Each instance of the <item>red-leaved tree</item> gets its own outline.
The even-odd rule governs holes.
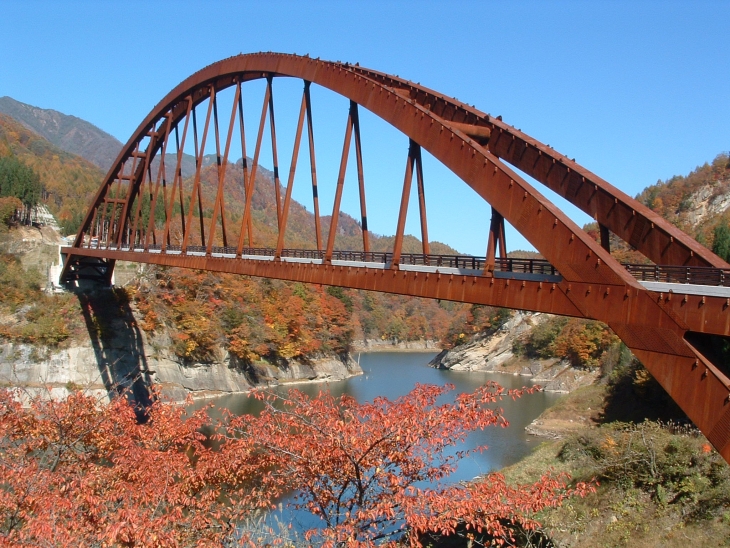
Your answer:
[[[426,533],[487,532],[497,539],[510,539],[510,523],[529,530],[535,528],[534,513],[547,506],[559,504],[565,497],[586,492],[591,486],[565,487],[565,478],[547,475],[534,485],[509,487],[497,473],[469,485],[440,486],[464,453],[448,454],[447,450],[475,430],[506,423],[500,411],[489,406],[504,395],[517,397],[525,391],[505,391],[493,383],[470,394],[459,394],[453,403],[437,404],[438,397],[454,387],[417,386],[411,393],[392,402],[382,397],[364,405],[345,395],[338,399],[325,392],[312,399],[293,389],[286,398],[262,391],[253,393],[266,404],[260,416],[227,417],[216,429],[221,448],[209,449],[201,432],[213,426],[204,409],[188,415],[184,406],[154,401],[141,422],[127,401],[121,397],[104,406],[80,391],[59,402],[33,397],[23,407],[14,391],[0,390],[0,546],[192,546],[263,545],[262,536],[248,532],[242,524],[272,507],[284,493],[295,492],[295,505],[321,518],[321,526],[304,533],[311,545],[360,547],[406,543],[417,547]],[[265,542],[277,543],[276,534]]]
[[[279,493],[289,490],[295,491],[295,506],[320,517],[322,526],[304,533],[308,541],[326,547],[366,547],[405,540],[412,546],[421,546],[420,539],[425,533],[454,534],[458,528],[487,533],[498,539],[511,539],[510,522],[528,530],[538,527],[532,516],[545,507],[558,505],[565,497],[586,492],[592,487],[582,484],[566,490],[565,477],[546,475],[534,485],[508,487],[500,474],[492,474],[473,484],[442,486],[441,481],[454,471],[457,461],[465,456],[465,452],[450,454],[446,450],[462,441],[473,431],[492,426],[508,426],[501,411],[489,405],[506,395],[515,399],[531,389],[506,391],[495,383],[489,383],[472,393],[458,395],[453,403],[437,404],[438,398],[454,387],[419,385],[409,394],[393,401],[381,397],[362,405],[346,394],[336,399],[327,391],[314,398],[292,389],[286,398],[273,393],[258,392],[253,395],[265,402],[265,410],[258,416],[245,415],[229,418],[222,453],[231,455],[222,459],[234,469],[240,464],[236,457],[243,452],[256,453],[267,471],[262,478],[261,487]]]
[[[204,410],[188,416],[182,406],[155,404],[148,409],[145,424],[140,423],[133,409],[123,397],[101,406],[93,397],[79,392],[60,402],[33,398],[28,408],[21,406],[15,392],[0,389],[0,546],[221,546],[221,541],[230,538],[242,514],[262,504],[250,490],[238,490],[217,472],[217,455],[203,446],[204,437],[198,432],[209,420]],[[223,491],[229,491],[236,505],[222,505],[219,499]]]

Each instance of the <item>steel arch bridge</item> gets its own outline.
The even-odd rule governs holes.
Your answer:
[[[341,286],[596,319],[607,323],[649,370],[725,458],[730,462],[730,380],[725,369],[704,350],[708,336],[730,336],[730,265],[635,200],[570,159],[497,118],[410,81],[354,65],[286,54],[260,53],[234,56],[211,65],[187,78],[154,107],[123,148],[96,195],[72,247],[64,248],[64,282],[97,277],[109,283],[116,259]],[[424,148],[492,206],[486,257],[445,256],[430,254],[421,157]],[[393,126],[409,140],[403,187],[400,206],[393,248],[388,252],[370,251],[358,112],[361,106]],[[350,100],[332,215],[326,235],[320,218],[310,86],[321,86]],[[284,248],[294,175],[306,123],[316,234],[316,249]],[[302,79],[304,85],[287,185],[280,185],[272,82],[280,76]],[[264,129],[268,120],[273,158],[277,227],[276,246],[255,247],[252,205]],[[336,230],[350,147],[354,140],[361,211],[362,249],[335,250]],[[266,81],[253,161],[247,160],[241,87],[251,80]],[[596,242],[518,173],[526,173],[594,218],[599,224],[602,242]],[[404,228],[414,173],[417,186],[423,248],[420,254],[403,253]],[[546,260],[506,259],[504,221],[515,227]],[[206,139],[216,140],[215,199],[206,208],[201,190]],[[608,252],[611,232],[647,257],[653,265],[621,265]],[[237,237],[225,205],[232,184],[237,184],[243,212]],[[234,99],[223,115],[229,131],[219,132],[218,93],[231,87]],[[194,141],[195,176],[182,178],[183,150]],[[241,148],[242,165],[229,164],[231,147]],[[196,111],[206,112],[201,131]],[[232,137],[237,124],[240,144]],[[233,169],[243,178],[232,182]]]

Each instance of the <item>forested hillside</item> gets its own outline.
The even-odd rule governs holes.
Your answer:
[[[717,224],[730,205],[730,156],[726,153],[721,153],[711,162],[698,167],[686,176],[679,175],[647,187],[637,196],[638,200],[675,225],[689,234],[700,236],[704,230]],[[709,234],[705,234],[706,241]]]
[[[92,198],[100,186],[104,174],[100,169],[81,157],[65,152],[34,132],[29,130],[11,117],[0,114],[0,157],[14,156],[39,174],[43,188],[43,201],[58,221],[60,226],[68,233],[73,233],[78,228]]]
[[[721,153],[711,162],[698,167],[686,176],[675,176],[665,181],[660,181],[648,187],[637,196],[639,200],[660,215],[707,247],[717,252],[717,231],[727,230],[730,218],[730,156],[726,153]]]

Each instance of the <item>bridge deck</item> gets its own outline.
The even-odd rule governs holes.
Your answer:
[[[642,286],[651,291],[662,293],[674,293],[680,295],[693,295],[711,297],[730,298],[730,287],[717,285],[709,285],[686,283],[673,283],[649,281],[640,281]]]
[[[150,245],[147,249],[140,247],[106,247],[101,249],[109,251],[136,254],[131,260],[136,260],[139,253],[159,254],[190,257],[205,257],[267,261],[279,260],[286,263],[319,264],[375,269],[391,269],[393,265],[393,252],[369,252],[345,250],[333,251],[331,259],[326,261],[324,251],[301,249],[283,249],[280,256],[276,258],[276,250],[272,248],[243,248],[240,255],[235,247],[212,247],[209,254],[205,246],[189,246],[184,250],[179,246]],[[497,258],[490,269],[484,257],[460,255],[401,254],[397,269],[404,271],[472,276],[482,276],[488,269],[493,277],[559,283],[563,277],[548,261],[541,259]],[[657,292],[730,298],[730,270],[712,267],[633,264],[622,264],[646,289]],[[87,249],[99,249],[93,240]],[[64,247],[61,252],[68,255],[72,248]]]

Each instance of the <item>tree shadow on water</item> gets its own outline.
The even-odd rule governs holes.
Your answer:
[[[77,290],[78,299],[99,369],[101,378],[110,398],[123,394],[133,403],[138,419],[144,421],[146,409],[152,402],[150,373],[146,359],[142,334],[132,313],[128,295],[124,289],[97,287]]]

